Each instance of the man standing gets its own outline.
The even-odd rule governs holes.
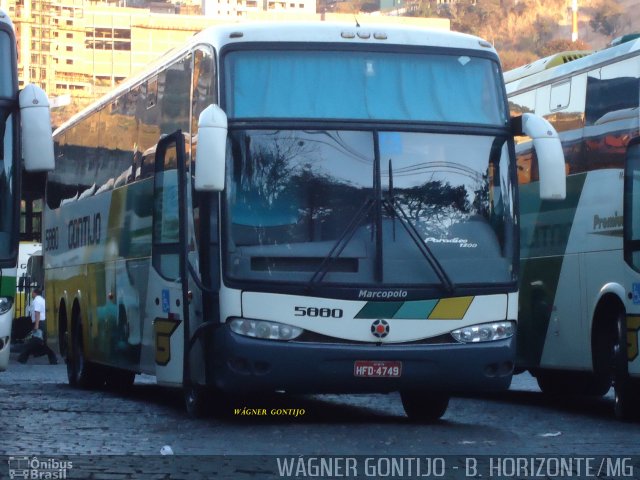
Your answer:
[[[34,287],[31,293],[32,301],[30,309],[32,324],[32,337],[29,341],[25,342],[24,351],[18,356],[18,362],[22,363],[26,363],[30,355],[39,356],[46,354],[48,356],[50,364],[58,364],[55,354],[46,343],[46,318],[45,301],[41,294],[42,292],[39,287]],[[38,337],[42,341],[37,341]]]

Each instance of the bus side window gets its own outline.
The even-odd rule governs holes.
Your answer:
[[[168,145],[162,159],[164,165],[162,170],[156,170],[154,182],[154,209],[153,232],[153,244],[156,251],[153,256],[154,266],[160,275],[169,280],[175,280],[179,278],[179,254],[177,247],[179,240],[179,228],[180,222],[178,204],[178,172],[176,168],[177,153],[175,143]]]
[[[586,74],[582,73],[549,85],[539,87],[536,102],[536,114],[542,116],[551,123],[558,133],[561,141],[568,173],[578,173],[584,171],[583,148],[583,139],[585,97],[587,78]]]
[[[191,117],[190,121],[191,135],[191,158],[189,163],[192,185],[194,185],[193,177],[196,167],[195,162],[197,147],[198,119],[203,110],[213,103],[217,103],[215,83],[215,57],[210,47],[200,46],[193,53],[193,66],[191,92]],[[194,240],[197,245],[218,244],[218,206],[219,194],[205,195],[192,189],[191,194],[194,223]],[[202,269],[205,264],[209,266],[209,272],[203,272],[203,278],[209,286],[212,280],[218,278],[218,269],[217,264],[219,260],[216,253],[218,249],[212,249],[200,247],[200,264]]]
[[[625,174],[624,219],[625,224],[624,233],[625,238],[624,247],[624,253],[625,261],[637,271],[640,271],[640,146],[636,144],[629,149]]]
[[[601,69],[599,77],[591,74],[588,82],[586,112],[586,125],[600,125],[609,121],[615,120],[611,114],[618,111],[618,118],[624,118],[624,113],[630,109],[638,108],[639,98],[639,86],[638,77],[633,75],[633,70],[622,70],[622,65],[612,65]],[[605,117],[609,113],[609,118]]]
[[[587,89],[585,143],[587,165],[589,169],[618,168],[623,168],[628,142],[638,127],[638,109],[640,97],[639,69],[637,59],[631,59],[602,67],[599,71],[592,72],[589,76]]]

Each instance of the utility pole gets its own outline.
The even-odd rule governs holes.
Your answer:
[[[571,41],[575,43],[578,39],[578,7],[577,0],[572,0],[572,28]]]

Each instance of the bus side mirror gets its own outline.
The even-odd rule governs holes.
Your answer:
[[[538,162],[540,196],[541,200],[564,200],[566,196],[566,175],[564,155],[561,142],[555,128],[545,119],[532,113],[524,113],[523,115],[512,119],[512,128],[514,135],[526,135],[532,139]]]
[[[195,173],[195,190],[200,191],[219,192],[224,189],[227,134],[227,118],[225,113],[218,105],[212,104],[203,111],[199,118]]]
[[[30,172],[41,171],[52,171],[55,166],[54,152],[49,104],[46,93],[39,87],[29,83],[19,94],[19,102],[21,121],[22,141],[22,148],[25,170]]]

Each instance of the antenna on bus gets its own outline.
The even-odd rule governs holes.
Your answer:
[[[355,14],[354,13],[354,18],[356,25],[357,29],[358,27],[359,29],[360,25]]]

